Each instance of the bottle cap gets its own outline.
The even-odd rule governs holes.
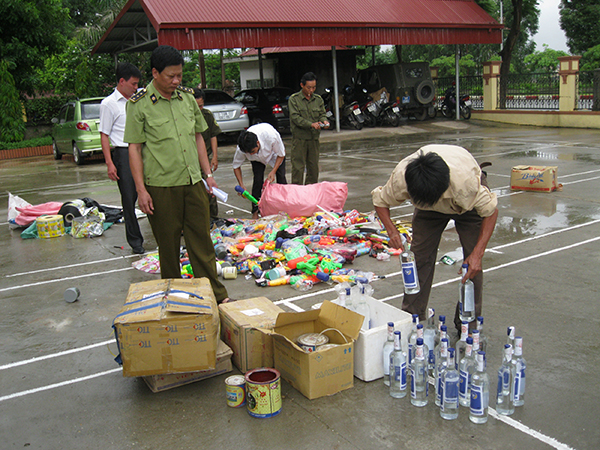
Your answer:
[[[468,345],[472,345],[473,343],[473,338],[471,337],[467,337],[466,341]]]
[[[393,327],[394,325],[394,323],[392,322],[388,322],[388,324],[387,324],[389,327]]]
[[[417,329],[422,329],[423,328],[423,324],[417,324]]]
[[[439,322],[445,323],[446,317],[445,315],[439,315],[438,318]]]
[[[446,325],[442,325],[441,327],[441,331],[446,331],[447,333],[447,327]]]
[[[416,342],[417,346],[422,346],[424,342],[422,338],[417,338]]]

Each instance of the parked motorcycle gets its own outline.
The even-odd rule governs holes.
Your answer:
[[[359,130],[363,128],[365,120],[365,118],[361,111],[358,103],[353,98],[353,89],[348,85],[343,88],[343,97],[344,103],[340,109],[340,126]],[[334,106],[333,91],[333,87],[327,87],[322,97],[325,104],[326,113],[328,118],[332,124],[335,124]]]
[[[456,112],[456,90],[454,85],[446,90],[444,95],[444,99],[440,108],[443,115],[448,118],[452,118],[455,117]],[[459,110],[461,117],[467,120],[471,118],[471,103],[470,96],[466,94],[460,96]]]

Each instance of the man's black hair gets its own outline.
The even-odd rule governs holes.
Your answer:
[[[128,62],[121,62],[117,64],[116,73],[116,77],[117,85],[121,78],[125,79],[125,81],[129,81],[129,79],[133,77],[141,79],[141,73],[139,69],[134,65]]]
[[[197,88],[193,88],[193,95],[195,99],[196,99],[200,98],[205,99],[205,95],[204,90],[201,89],[196,87]]]
[[[166,45],[162,45],[153,50],[150,61],[151,65],[151,69],[156,69],[160,74],[166,67],[170,66],[183,65],[184,61],[182,56],[180,52],[173,47]]]
[[[437,202],[448,188],[450,184],[450,170],[447,164],[437,153],[431,152],[425,154],[421,152],[417,157],[407,165],[405,172],[405,180],[407,185],[407,189],[412,201],[415,205],[432,206]]]
[[[237,142],[240,149],[243,153],[250,153],[254,148],[258,147],[258,138],[255,133],[244,130],[245,131],[241,131]]]
[[[307,81],[316,81],[317,79],[316,75],[312,72],[308,72],[304,74],[301,79],[301,84],[304,85],[305,85]]]

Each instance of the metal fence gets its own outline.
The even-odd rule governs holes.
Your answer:
[[[498,96],[498,104],[502,106],[501,97],[501,93],[504,86],[506,95],[506,101],[504,109],[553,110],[559,110],[559,91],[560,76],[556,73],[532,73],[530,74],[509,74],[507,77],[500,80],[500,87]]]
[[[580,71],[578,75],[577,84],[578,95],[577,110],[592,110],[594,101],[594,83],[600,84],[600,72],[594,71]],[[597,79],[593,80],[595,76]]]
[[[468,94],[471,98],[472,104],[471,109],[483,110],[483,76],[461,76],[459,82],[460,95]],[[454,76],[452,77],[441,77],[435,80],[437,96],[436,95],[438,109],[440,108],[444,98],[444,94],[448,89],[452,87],[456,80]]]

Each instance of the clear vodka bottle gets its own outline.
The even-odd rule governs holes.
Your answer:
[[[487,352],[488,338],[486,337],[488,336],[483,333],[483,326],[484,320],[483,316],[478,316],[477,319],[477,330],[479,331],[480,345],[480,350],[486,352],[487,355]]]
[[[439,315],[438,318],[438,326],[437,326],[434,338],[434,349],[435,347],[436,349],[440,342],[441,338],[441,328],[444,324],[445,326],[446,316],[444,315]]]
[[[408,243],[404,242],[404,251],[400,254],[400,259],[402,271],[402,275],[404,284],[404,290],[406,294],[415,294],[420,292],[420,288],[415,257],[414,253],[411,251]]]
[[[435,406],[441,406],[442,397],[443,391],[443,386],[441,382],[442,375],[446,368],[448,363],[447,355],[449,346],[448,339],[444,338],[441,342],[441,349],[437,364],[435,369],[434,378],[434,382],[436,394],[435,397]]]
[[[448,350],[447,367],[442,376],[442,398],[440,412],[441,417],[448,420],[458,419],[459,399],[459,374],[456,369],[455,356],[455,349],[451,348]]]
[[[467,337],[467,346],[464,357],[459,362],[459,374],[460,378],[459,389],[459,402],[461,406],[469,407],[470,403],[470,392],[472,375],[476,368],[476,362],[475,355],[473,352],[473,337]]]
[[[459,319],[462,321],[471,322],[475,320],[475,306],[474,285],[472,280],[467,279],[465,283],[460,282],[459,297]],[[464,277],[468,270],[468,264],[462,264],[462,276]]]
[[[390,355],[394,349],[394,322],[388,322],[387,327],[387,339],[383,347],[383,362],[384,384],[389,387],[390,384]]]
[[[429,349],[424,340],[424,329],[423,324],[417,324],[416,331],[417,329],[417,341],[419,338],[423,339],[424,343],[423,342],[424,355],[427,366],[428,371],[429,369]],[[414,358],[413,356],[413,360],[414,362]]]
[[[390,355],[390,395],[395,398],[402,398],[406,396],[407,390],[407,367],[405,354],[401,348],[401,331],[394,331],[394,347],[392,352]]]
[[[419,323],[419,318],[418,314],[412,314],[412,322],[413,322],[411,334],[409,335],[408,342],[408,360],[407,360],[410,370],[412,367],[412,361],[414,358],[416,348],[417,330],[416,328]]]
[[[505,344],[510,344],[514,351],[515,328],[514,326],[510,326],[508,327],[507,328],[507,338]],[[502,349],[502,358],[504,358],[504,346]]]
[[[360,285],[353,303],[354,303],[354,308],[356,312],[364,317],[363,323],[361,329],[365,331],[370,329],[370,320],[371,322],[370,313],[370,308],[368,303],[367,303],[365,291],[365,286]]]
[[[504,415],[510,415],[514,413],[514,397],[513,393],[515,373],[515,367],[511,364],[512,354],[512,348],[510,344],[506,344],[504,347],[504,357],[501,365],[498,371],[498,377],[497,394],[496,409],[497,413]]]
[[[428,308],[428,316],[426,324],[424,328],[424,344],[426,344],[431,351],[435,348],[435,334],[436,330],[434,321],[435,319],[435,310],[432,308]]]
[[[469,332],[469,325],[467,321],[462,321],[461,326],[461,333],[460,340],[456,344],[456,349],[458,360],[462,359],[464,356],[466,348],[466,340],[468,336]]]
[[[470,407],[469,419],[474,423],[479,424],[487,422],[488,418],[489,394],[489,389],[490,383],[488,374],[486,372],[486,361],[485,352],[481,351],[477,353],[477,368],[472,377]]]
[[[440,342],[436,345],[434,355],[435,353],[435,357],[436,367],[440,360],[441,361],[440,357],[441,349],[441,340],[443,339],[447,339],[449,343],[449,339],[447,333],[447,325],[443,325],[439,328],[441,328],[440,333]],[[434,368],[434,373],[435,371],[435,366]]]
[[[515,337],[514,341],[515,345],[514,350],[514,354],[510,363],[515,367],[515,378],[513,391],[514,393],[514,397],[513,402],[515,407],[524,405],[525,387],[526,386],[525,382],[526,362],[522,355],[523,337]]]
[[[415,357],[411,371],[411,404],[420,407],[427,405],[428,401],[428,387],[427,362],[425,359],[423,342],[422,338],[418,338],[416,344]]]
[[[480,335],[478,330],[472,330],[472,334],[471,334],[473,341],[473,351],[474,359],[476,359],[476,356],[479,351],[481,351],[480,346]]]

